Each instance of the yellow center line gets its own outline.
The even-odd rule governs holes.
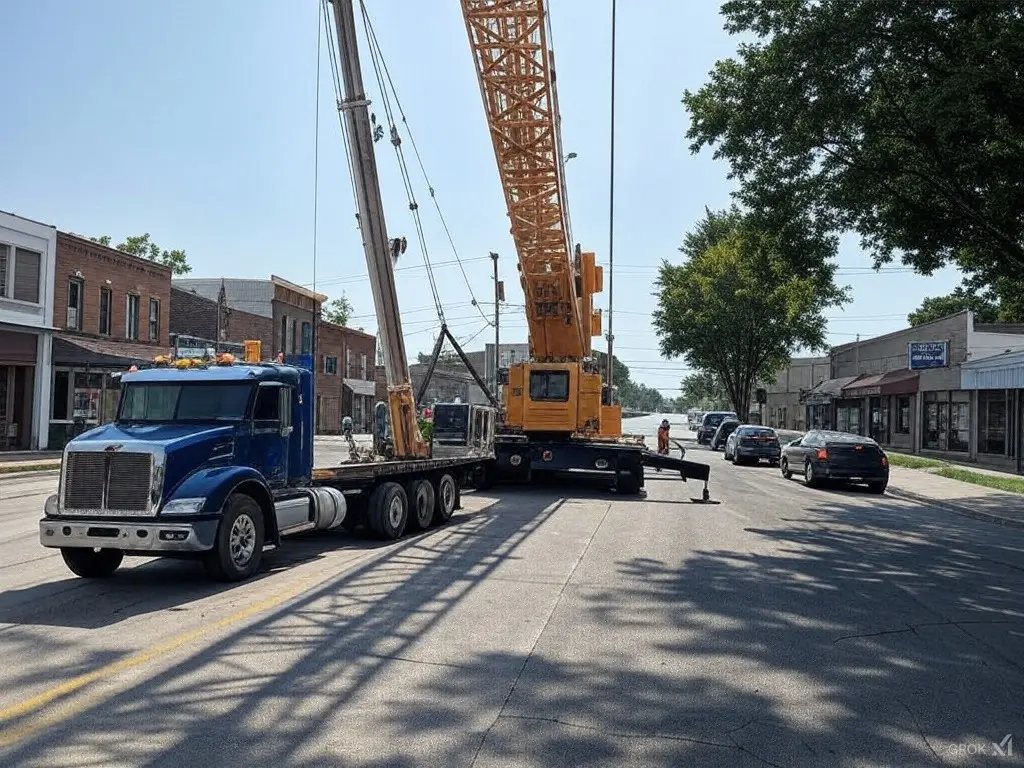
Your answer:
[[[335,573],[328,576],[317,574],[299,580],[290,586],[283,588],[274,595],[231,614],[215,622],[181,634],[164,642],[139,651],[127,657],[61,683],[25,700],[0,709],[0,724],[20,719],[92,684],[109,679],[122,672],[145,664],[191,643],[204,636],[239,623],[257,614],[273,608],[339,575]],[[6,747],[46,728],[66,720],[87,707],[83,705],[67,707],[46,717],[0,730],[0,747]],[[379,549],[345,564],[342,570],[347,570],[381,554]],[[97,695],[96,702],[103,698]]]

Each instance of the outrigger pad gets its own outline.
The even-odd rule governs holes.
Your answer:
[[[690,502],[697,504],[720,504],[720,501],[710,499],[709,490],[706,483],[702,493],[702,498],[697,498],[691,497]]]

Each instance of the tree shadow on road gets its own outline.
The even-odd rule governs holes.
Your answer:
[[[532,549],[539,539],[585,550],[572,503],[539,492],[518,494],[438,535],[400,544],[122,693],[95,705],[45,734],[35,735],[5,757],[10,764],[66,765],[71,754],[104,764],[253,766],[412,765],[830,765],[934,765],[959,743],[991,744],[1021,724],[1019,692],[1024,678],[1024,536],[1013,535],[994,556],[992,531],[973,521],[916,520],[897,500],[881,500],[872,514],[838,494],[771,525],[746,528],[743,547],[681,551],[678,562],[643,556],[620,560],[613,581],[564,583]],[[522,607],[551,604],[542,629]],[[478,625],[455,621],[461,610],[479,618]]]

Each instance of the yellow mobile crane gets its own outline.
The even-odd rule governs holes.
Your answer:
[[[682,477],[704,480],[707,499],[708,466],[650,453],[639,438],[623,438],[621,408],[613,403],[610,388],[605,386],[592,350],[592,338],[602,334],[602,314],[594,305],[594,295],[603,290],[603,268],[597,265],[594,253],[571,245],[553,53],[550,49],[544,0],[460,0],[476,68],[518,258],[520,281],[525,295],[531,360],[509,367],[503,407],[504,424],[496,442],[497,476],[528,478],[537,471],[595,474],[612,477],[617,490],[634,494],[643,487],[643,465],[680,470]]]

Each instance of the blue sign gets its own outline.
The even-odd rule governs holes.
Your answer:
[[[908,344],[908,367],[912,370],[930,369],[947,367],[949,363],[949,341],[937,341],[935,342],[912,342]]]

